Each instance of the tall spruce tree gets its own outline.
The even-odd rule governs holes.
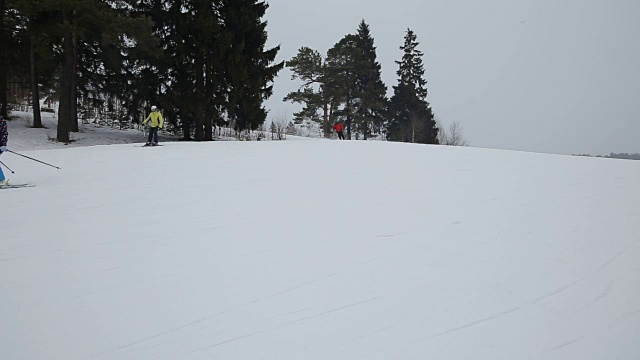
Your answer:
[[[273,81],[278,73],[284,66],[284,62],[274,63],[280,46],[265,50],[267,40],[266,23],[263,19],[269,6],[265,1],[251,0],[221,0],[220,14],[223,36],[228,42],[229,46],[225,59],[225,82],[228,92],[227,111],[237,130],[254,130],[266,120],[267,112],[263,105],[264,100],[268,99],[273,93]]]
[[[165,56],[169,62],[167,69],[168,73],[168,80],[164,87],[166,88],[165,104],[174,110],[182,126],[185,140],[191,140],[192,129],[196,141],[210,140],[212,136],[210,124],[212,120],[207,113],[207,105],[210,101],[210,93],[208,85],[212,78],[207,70],[207,63],[209,62],[214,39],[220,34],[218,30],[219,20],[217,10],[220,1],[202,0],[173,0],[170,8],[167,26],[170,30],[167,37]]]
[[[138,74],[141,83],[149,84],[139,90],[138,103],[145,99],[153,103],[162,104],[162,109],[169,121],[181,127],[184,140],[213,140],[213,126],[223,124],[222,116],[227,100],[228,89],[224,76],[227,72],[227,58],[231,36],[224,32],[221,14],[224,3],[220,0],[169,0],[160,5],[154,1],[148,0],[137,6],[141,12],[153,18],[155,34],[159,37],[163,54],[159,59],[155,59],[146,67],[142,67]],[[153,93],[146,89],[151,89],[158,92]],[[190,135],[193,130],[194,138]]]
[[[214,123],[217,125],[222,123],[221,113],[226,99],[226,90],[224,86],[223,68],[222,64],[228,47],[228,37],[223,36],[223,23],[220,12],[222,2],[218,0],[193,0],[194,15],[192,25],[196,34],[195,39],[196,46],[195,51],[195,97],[198,103],[195,108],[196,140],[212,140]]]
[[[166,95],[169,87],[170,79],[170,73],[173,57],[170,48],[175,31],[175,24],[180,19],[179,14],[169,12],[177,7],[168,1],[145,0],[132,2],[133,9],[131,16],[135,18],[149,18],[152,22],[152,30],[157,43],[152,44],[141,53],[135,53],[135,57],[129,60],[126,74],[130,80],[125,86],[127,97],[126,105],[131,116],[135,122],[141,122],[152,105],[160,105],[166,120],[176,122],[176,110]],[[153,55],[145,56],[147,52]],[[188,130],[184,134],[189,135]]]
[[[144,16],[148,16],[153,20],[154,33],[159,39],[162,55],[147,62],[141,62],[135,74],[139,85],[136,89],[137,94],[134,101],[141,107],[149,111],[152,105],[157,105],[161,108],[166,120],[181,127],[183,131],[183,140],[191,140],[191,130],[194,125],[194,112],[196,100],[193,95],[195,82],[194,65],[195,41],[193,37],[198,30],[191,27],[192,21],[190,0],[167,0],[162,2],[154,0],[145,0],[137,5],[136,10]]]
[[[438,144],[438,130],[431,107],[427,100],[427,82],[424,78],[425,71],[422,61],[423,53],[417,49],[418,44],[416,34],[409,28],[405,34],[404,45],[399,48],[403,51],[402,61],[395,61],[399,66],[397,73],[399,78],[389,105],[388,140],[417,143]]]
[[[356,44],[359,51],[359,56],[356,60],[356,73],[355,80],[357,95],[357,104],[354,116],[356,131],[363,136],[364,141],[365,140],[380,132],[383,124],[384,118],[383,111],[387,102],[386,93],[387,89],[381,78],[381,66],[377,60],[376,49],[368,24],[362,19],[356,35]]]

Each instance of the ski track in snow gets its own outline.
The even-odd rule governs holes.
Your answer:
[[[587,338],[586,336],[582,336],[577,338],[561,344],[550,349],[546,351],[547,353],[559,350],[573,345]]]
[[[170,329],[163,332],[152,335],[115,348],[106,351],[83,359],[87,360],[93,359],[97,358],[126,349],[133,346],[161,337],[168,334],[174,333],[183,329],[196,325],[216,316],[217,315],[213,315],[213,316],[202,318],[185,324],[181,326]]]
[[[223,341],[201,348],[195,350],[182,355],[187,355],[195,353],[235,341],[244,339],[264,332],[273,330],[277,329],[301,322],[313,319],[333,313],[347,309],[380,299],[380,296],[375,298],[369,299],[361,301],[351,304],[343,306],[323,312],[306,317],[279,325],[268,330],[255,332]]]
[[[463,330],[495,320],[508,315],[521,309],[517,307],[502,312],[495,315],[480,319],[458,326],[454,328],[443,331],[432,335],[423,340],[428,340],[452,334],[459,331]]]
[[[87,358],[86,360],[97,358],[108,354],[124,350],[130,347],[182,330],[210,320],[214,318],[232,311],[237,311],[244,307],[258,303],[298,289],[306,285],[312,284],[326,279],[338,274],[338,272],[299,284],[286,290],[244,304],[240,306],[217,313],[213,315],[207,316],[195,321],[187,323],[181,326],[173,328],[163,332],[135,341]],[[283,325],[284,326],[309,319],[352,307],[376,299],[372,299],[342,307],[294,321]],[[223,341],[207,347],[188,353],[187,354],[198,352],[210,348],[258,334],[260,331],[235,338]],[[136,351],[151,348],[152,346],[147,347],[130,351]],[[163,342],[154,346],[166,344]],[[292,312],[292,314],[299,312]]]
[[[537,303],[541,301],[559,294],[584,281],[587,278],[581,278],[563,286],[558,289],[534,299],[533,299],[532,303]]]

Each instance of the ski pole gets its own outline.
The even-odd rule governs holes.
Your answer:
[[[0,160],[0,164],[3,166],[13,174],[14,174],[16,173],[5,164],[1,161]]]
[[[16,155],[18,155],[34,161],[47,165],[53,167],[57,169],[59,169],[61,168],[50,164],[33,158],[22,154],[20,154],[10,150],[7,150],[7,151]]]

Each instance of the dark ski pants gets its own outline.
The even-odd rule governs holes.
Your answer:
[[[148,143],[153,143],[157,144],[158,142],[158,127],[151,127],[149,128]]]
[[[344,140],[344,137],[343,132],[337,132],[338,136],[340,140]]]

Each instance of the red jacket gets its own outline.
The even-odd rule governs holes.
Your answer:
[[[343,124],[339,123],[337,123],[333,126],[333,130],[334,128],[336,132],[342,132],[343,130]]]

